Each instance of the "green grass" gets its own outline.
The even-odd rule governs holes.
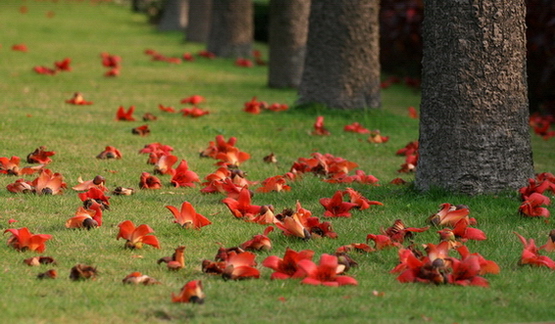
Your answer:
[[[170,57],[204,49],[200,44],[184,44],[180,33],[160,33],[146,23],[146,16],[132,13],[129,8],[108,3],[92,4],[88,1],[25,1],[5,0],[0,3],[0,59],[0,156],[25,156],[41,144],[57,152],[48,168],[63,174],[69,187],[76,185],[79,176],[86,180],[99,174],[106,177],[108,187],[137,187],[141,172],[153,172],[145,157],[137,153],[146,143],[159,142],[175,147],[174,155],[184,159],[201,178],[215,170],[214,160],[198,158],[198,153],[219,134],[238,137],[237,147],[253,156],[241,166],[252,181],[287,172],[294,161],[315,152],[330,153],[358,163],[360,169],[379,178],[381,186],[351,185],[370,199],[385,203],[355,214],[349,219],[330,219],[339,238],[302,241],[283,236],[278,230],[270,234],[274,247],[272,251],[256,253],[259,264],[268,255],[283,256],[285,248],[314,250],[317,256],[332,252],[341,245],[364,241],[367,234],[376,233],[399,217],[409,226],[421,227],[441,203],[466,204],[489,239],[484,242],[468,242],[469,249],[499,263],[502,273],[488,276],[490,288],[400,284],[389,271],[399,262],[395,249],[352,256],[360,265],[349,273],[359,281],[359,286],[335,288],[303,286],[296,280],[270,281],[270,270],[259,266],[262,274],[260,280],[226,281],[200,272],[200,261],[214,258],[219,242],[228,247],[235,246],[262,232],[265,227],[236,220],[221,202],[222,195],[200,195],[199,188],[177,189],[169,186],[169,176],[162,176],[162,190],[140,190],[132,197],[111,196],[111,210],[105,213],[103,227],[90,231],[68,230],[63,225],[81,203],[71,188],[62,196],[15,195],[4,189],[16,177],[0,176],[0,228],[27,227],[34,233],[53,234],[44,253],[57,259],[58,280],[38,281],[36,275],[48,267],[29,267],[21,261],[36,254],[0,246],[0,317],[23,323],[221,322],[305,322],[310,323],[431,321],[445,323],[550,321],[554,319],[552,279],[554,272],[547,269],[517,266],[522,247],[512,231],[535,239],[542,245],[552,227],[542,219],[525,219],[517,214],[519,202],[515,194],[469,197],[434,191],[420,195],[408,187],[388,185],[404,159],[393,153],[418,136],[418,122],[407,117],[406,107],[419,105],[419,94],[399,84],[383,91],[383,110],[352,112],[329,111],[316,107],[253,116],[242,111],[243,103],[256,96],[263,101],[295,104],[296,91],[266,88],[266,67],[236,68],[230,59],[198,60],[177,65],[151,61],[143,52],[148,47]],[[319,217],[324,212],[318,201],[347,186],[323,182],[308,174],[302,180],[291,183],[291,192],[254,195],[253,204],[273,204],[278,211],[293,206],[297,200]],[[117,224],[126,219],[152,226],[161,242],[162,249],[124,250],[122,241],[116,241]],[[187,200],[214,223],[198,231],[180,230],[165,205],[179,206]],[[192,119],[158,112],[158,103],[180,108],[179,99],[195,94],[205,95],[210,116]],[[160,118],[149,123],[152,133],[148,138],[131,135],[131,129],[144,123],[114,121],[118,106],[135,106],[138,120],[148,110]],[[204,305],[172,304],[169,296],[189,280],[202,280],[207,297]],[[555,172],[555,142],[532,138],[537,172]],[[391,138],[389,142],[382,145],[366,143],[366,136],[343,132],[343,126],[356,121]],[[185,244],[187,268],[179,272],[169,272],[155,261]],[[121,76],[112,79],[104,77],[99,55],[103,51],[123,57]],[[49,65],[66,57],[73,58],[73,71],[50,77],[32,72],[35,65]],[[99,279],[88,282],[70,282],[69,269],[79,262],[98,267]],[[161,280],[162,286],[123,286],[121,279],[136,270]],[[122,150],[123,160],[114,161],[94,159],[107,144]],[[331,136],[319,137],[309,135],[317,115],[323,115]],[[93,106],[74,106],[63,103],[80,90]],[[436,243],[439,238],[434,229],[416,236],[416,244]],[[262,157],[273,151],[278,157],[278,165],[263,164]],[[29,53],[11,51],[12,44],[27,43]],[[28,14],[18,13],[21,5],[28,6]],[[46,18],[46,11],[55,11],[54,18]],[[386,293],[380,297],[373,296],[373,290]],[[256,47],[266,53],[266,46],[257,43]],[[8,226],[9,218],[20,222]],[[408,181],[413,175],[400,175]]]

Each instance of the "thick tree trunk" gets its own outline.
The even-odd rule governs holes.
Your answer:
[[[158,24],[158,30],[163,31],[182,31],[187,24],[187,20],[188,0],[166,0],[163,10],[162,16],[160,21]]]
[[[253,5],[251,0],[213,0],[211,27],[207,46],[207,50],[221,57],[250,57],[252,54],[252,47],[254,30],[253,21]]]
[[[310,9],[310,0],[270,0],[269,50],[269,86],[275,88],[294,87],[298,87],[301,79],[304,63],[308,30],[308,20]]]
[[[416,187],[424,191],[435,187],[468,194],[493,193],[524,186],[533,173],[528,117],[526,73],[525,0],[474,0],[458,1],[426,0],[423,30],[424,41],[419,159],[416,176]]]
[[[186,32],[186,40],[192,42],[207,43],[211,23],[212,7],[212,0],[189,0],[188,21]]]
[[[375,0],[316,0],[311,2],[307,48],[304,70],[299,90],[299,103],[320,103],[332,108],[345,109],[361,109],[367,107],[375,108],[380,106],[379,24],[378,23],[379,1]]]

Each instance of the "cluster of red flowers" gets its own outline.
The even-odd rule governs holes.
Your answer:
[[[419,145],[418,141],[409,142],[405,147],[399,149],[396,153],[396,155],[405,156],[405,163],[403,163],[398,171],[400,173],[404,173],[415,172],[418,161],[418,149]]]

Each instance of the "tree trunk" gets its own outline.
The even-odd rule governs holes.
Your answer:
[[[528,178],[533,176],[533,168],[529,129],[526,74],[525,0],[474,0],[458,1],[426,0],[423,28],[424,41],[419,159],[416,176],[416,188],[426,190],[436,187],[467,194],[493,193],[525,186]]]
[[[213,0],[211,27],[207,46],[207,50],[221,57],[250,57],[252,54],[252,48],[254,28],[253,23],[253,6],[251,0]]]
[[[212,0],[189,0],[188,20],[188,24],[186,30],[186,40],[192,42],[207,43],[211,23],[212,5]]]
[[[166,0],[163,10],[162,16],[158,26],[158,31],[183,31],[187,23],[188,0]]]
[[[307,48],[304,70],[299,88],[300,97],[298,103],[320,103],[332,108],[345,109],[361,109],[367,107],[375,108],[380,106],[379,24],[378,25],[379,1],[375,0],[318,0],[311,2]]]
[[[310,9],[310,0],[270,0],[269,50],[269,86],[275,88],[298,87],[301,79],[304,63],[308,30],[308,20]]]

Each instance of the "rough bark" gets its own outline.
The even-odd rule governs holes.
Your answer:
[[[460,0],[454,1],[426,0],[423,33],[424,40],[419,159],[416,176],[416,187],[424,191],[436,187],[467,194],[493,193],[522,187],[533,174],[533,169],[528,121],[528,109],[526,75],[525,0]]]
[[[186,40],[192,42],[207,43],[211,23],[212,5],[212,0],[189,0],[188,20],[188,24],[186,30]]]
[[[379,1],[375,0],[320,0],[311,2],[306,57],[301,83],[299,87],[299,103],[320,103],[332,108],[343,109],[361,109],[366,107],[375,108],[380,106],[379,24],[378,23]]]
[[[187,20],[188,0],[166,0],[163,10],[162,16],[160,21],[158,24],[158,31],[182,31],[187,24]]]
[[[250,57],[252,54],[252,47],[254,30],[253,21],[253,6],[251,0],[213,0],[211,27],[207,46],[207,50],[221,57]]]
[[[269,86],[275,88],[298,87],[301,79],[304,63],[308,30],[308,20],[310,9],[310,0],[270,0],[269,51]]]

